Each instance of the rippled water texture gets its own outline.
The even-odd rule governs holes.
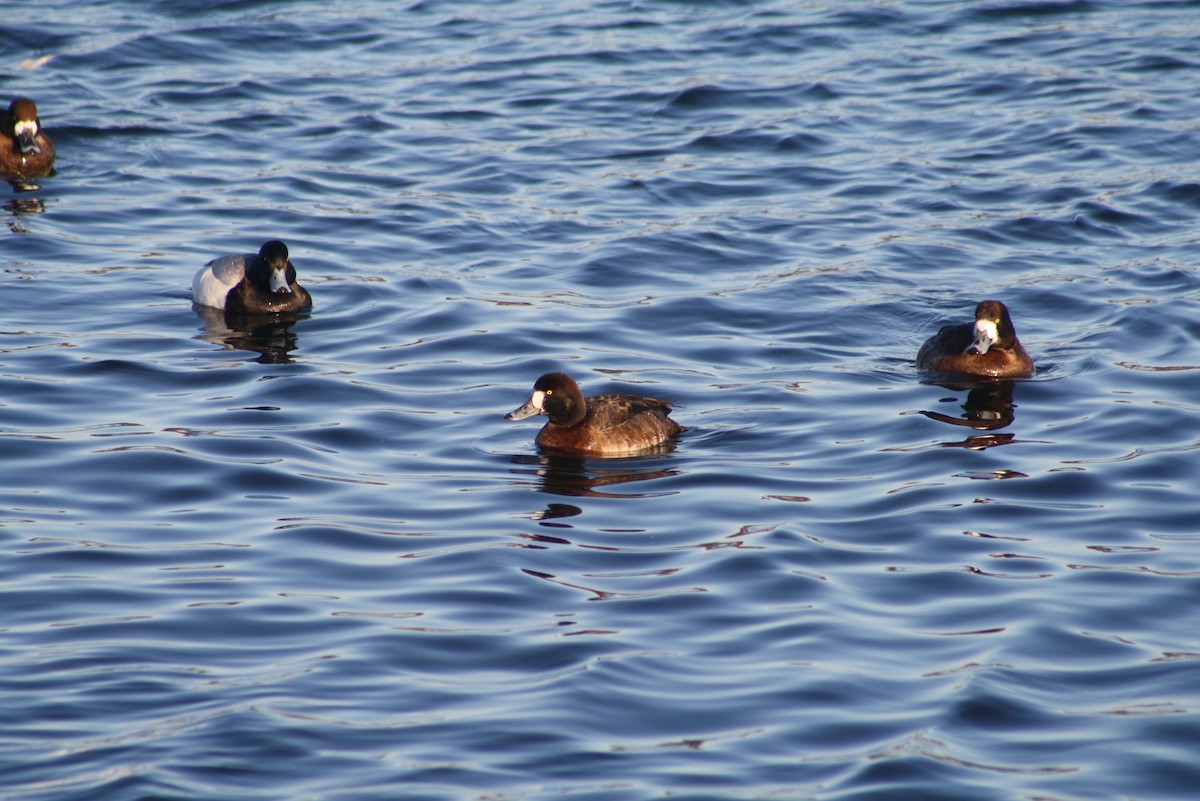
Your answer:
[[[415,2],[41,2],[0,6],[1,97],[34,96],[59,153],[55,176],[4,190],[0,303],[0,707],[0,770],[6,799],[629,801],[636,799],[1003,800],[1186,799],[1200,788],[1200,470],[1200,279],[1196,267],[1200,209],[1200,5],[1195,2]],[[583,460],[537,453],[534,423],[503,420],[547,370],[570,371],[589,393],[631,391],[672,400],[687,431],[672,451],[635,458]],[[188,282],[205,260],[283,238],[316,305],[301,318],[241,328],[191,307]],[[924,337],[988,297],[1005,300],[1039,371],[1016,384],[938,385],[911,362]]]

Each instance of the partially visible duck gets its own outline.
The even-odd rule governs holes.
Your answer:
[[[197,272],[192,283],[192,297],[196,304],[225,310],[229,312],[251,314],[270,314],[300,311],[310,308],[312,303],[310,294],[296,282],[296,271],[290,260],[286,245],[277,239],[263,244],[257,254],[225,255],[212,260]]]
[[[1034,363],[1018,339],[1008,310],[1002,302],[995,300],[985,300],[977,305],[974,322],[948,325],[944,326],[920,348],[916,361],[918,369],[933,372],[966,374],[979,376],[1009,378],[1031,376],[1034,372]]]
[[[602,395],[585,398],[577,383],[563,372],[543,374],[536,382],[529,400],[523,405],[505,416],[510,420],[522,420],[535,415],[545,415],[550,418],[537,435],[536,444],[544,448],[569,451],[598,456],[628,455],[657,449],[686,429],[668,417],[673,404],[658,399],[619,394]]]
[[[51,173],[56,152],[52,142],[42,129],[35,102],[27,98],[18,98],[12,101],[0,121],[0,178],[7,180],[16,180],[43,177]]]

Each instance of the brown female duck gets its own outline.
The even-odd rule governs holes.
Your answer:
[[[7,110],[0,119],[0,178],[7,180],[17,180],[44,177],[52,171],[56,151],[52,142],[42,129],[35,102],[27,98],[17,98],[11,102]]]
[[[668,417],[673,404],[658,399],[619,394],[598,395],[585,399],[577,383],[563,372],[543,374],[536,382],[529,400],[522,406],[505,416],[510,420],[521,420],[536,415],[546,415],[550,419],[536,436],[536,443],[543,448],[568,451],[597,456],[627,455],[655,450],[686,429]]]
[[[918,369],[925,371],[1005,378],[1027,377],[1034,373],[1034,363],[1018,339],[1008,310],[1002,302],[995,300],[985,300],[977,305],[974,323],[945,325],[919,349],[916,361]]]

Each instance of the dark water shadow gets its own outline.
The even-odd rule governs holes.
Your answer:
[[[673,491],[653,492],[605,492],[605,488],[679,475],[681,471],[663,466],[661,456],[675,449],[673,444],[651,453],[619,458],[591,459],[575,455],[545,451],[532,455],[513,455],[510,460],[517,466],[510,471],[523,478],[512,483],[522,486],[532,486],[541,492],[568,497],[639,498],[654,497],[677,494]],[[549,504],[546,510],[538,514],[541,520],[570,516],[580,513],[579,508],[566,504]]]
[[[309,313],[252,315],[227,311],[193,304],[193,308],[205,323],[199,338],[212,343],[230,348],[259,353],[257,361],[266,364],[284,364],[293,362],[290,353],[299,348],[298,336],[290,329],[299,321],[308,318]]]

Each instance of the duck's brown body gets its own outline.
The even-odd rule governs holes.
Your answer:
[[[630,455],[652,451],[662,447],[673,437],[686,429],[668,417],[673,405],[658,399],[620,394],[609,394],[584,398],[577,384],[564,373],[550,373],[539,378],[528,402],[508,415],[508,419],[518,420],[543,413],[550,418],[536,437],[536,443],[542,448],[602,456]]]
[[[924,343],[917,354],[916,363],[918,368],[925,371],[1003,378],[1027,377],[1034,373],[1034,363],[1017,336],[1007,308],[999,301],[990,300],[978,303],[974,323],[946,325]]]
[[[56,153],[53,143],[42,130],[35,102],[27,98],[17,98],[11,102],[7,110],[0,119],[0,178],[7,180],[17,180],[44,177],[52,171]]]
[[[669,418],[671,404],[657,399],[615,394],[607,394],[586,398],[586,412],[582,420],[573,424],[559,424],[552,420],[546,423],[536,437],[536,443],[543,448],[586,451],[596,453],[630,453],[648,450],[663,444],[666,440],[683,431],[683,427]]]

